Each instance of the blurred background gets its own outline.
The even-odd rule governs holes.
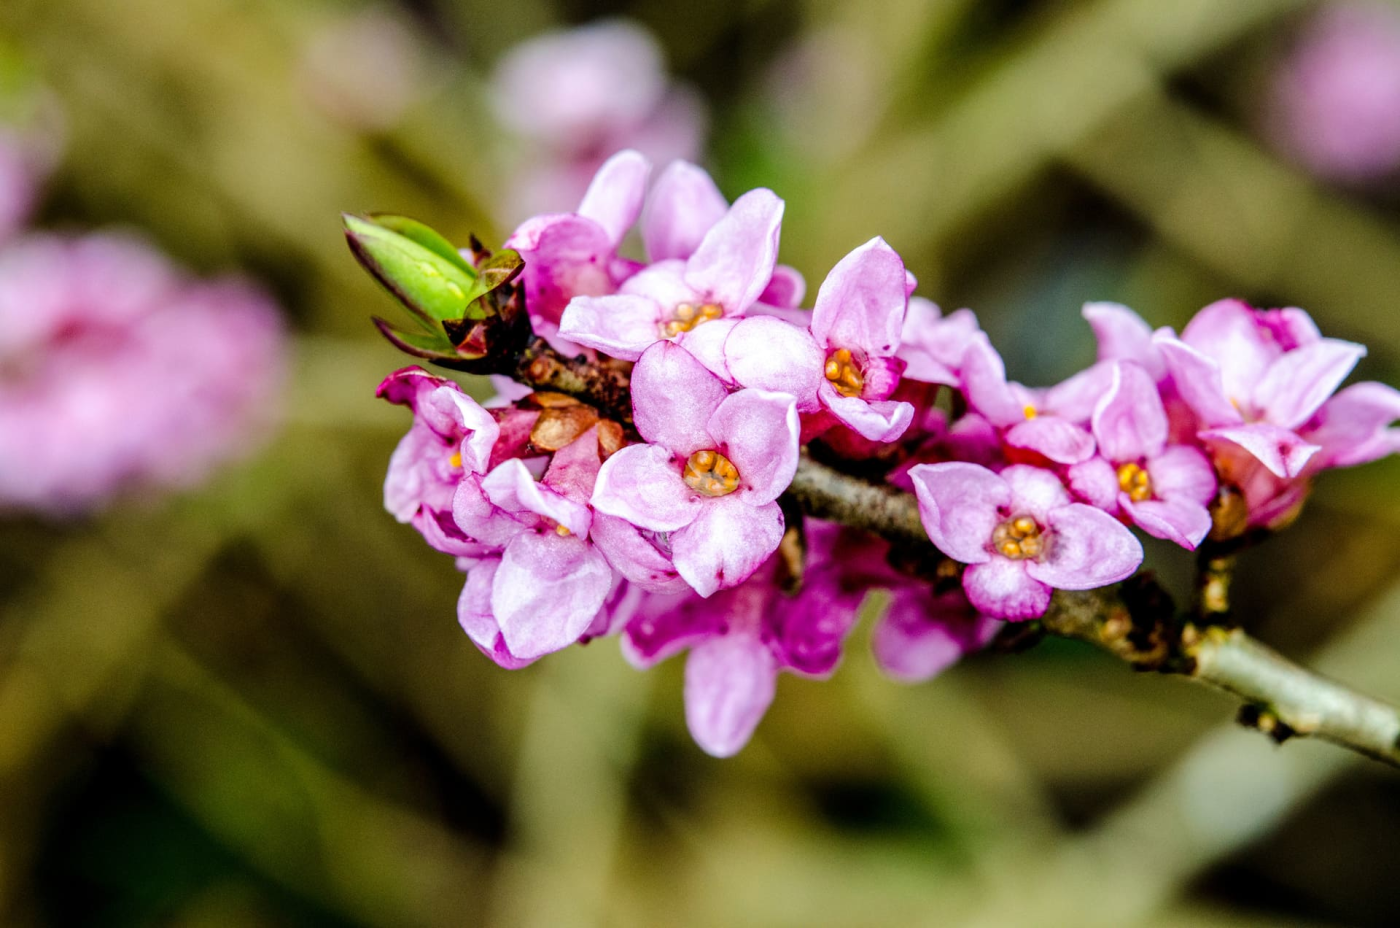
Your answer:
[[[390,0],[5,0],[0,6],[1,114],[32,193],[28,223],[0,253],[45,234],[120,230],[189,280],[249,279],[283,319],[281,341],[231,379],[281,384],[254,394],[260,425],[233,432],[228,405],[196,421],[234,438],[196,478],[122,480],[108,493],[0,510],[0,924],[9,925],[349,926],[810,925],[1396,926],[1400,915],[1400,778],[1324,744],[1274,745],[1232,726],[1230,701],[1169,679],[1141,676],[1077,644],[1050,642],[1022,655],[980,654],[925,686],[898,686],[873,669],[864,623],[833,681],[782,679],[776,703],[748,748],[729,762],[705,757],[685,733],[678,661],[639,675],[606,639],[509,673],[484,660],[454,622],[461,575],[381,509],[382,474],[408,415],[372,398],[379,379],[404,363],[367,322],[390,304],[344,248],[341,210],[408,213],[463,243],[471,232],[496,243],[530,210],[571,208],[598,159],[626,144],[707,164],[728,196],[762,184],[787,199],[782,255],[815,285],[839,256],[878,233],[899,250],[931,300],[975,309],[1020,381],[1050,384],[1093,360],[1083,301],[1122,300],[1155,325],[1177,325],[1221,295],[1310,309],[1325,332],[1371,346],[1357,376],[1400,384],[1400,7],[1288,0],[878,0],[715,0],[707,3]],[[1400,461],[1326,475],[1297,527],[1243,559],[1237,612],[1251,630],[1289,655],[1384,696],[1400,697]],[[33,271],[34,287],[72,274],[96,313],[122,286],[60,262]],[[1184,590],[1191,559],[1154,546],[1152,565]],[[160,363],[164,372],[203,365],[217,334]],[[109,452],[57,438],[54,468]],[[0,334],[0,378],[25,378],[26,366]],[[5,418],[12,477],[29,436]]]

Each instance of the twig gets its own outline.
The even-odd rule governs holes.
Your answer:
[[[1244,702],[1239,720],[1281,742],[1292,737],[1314,736],[1400,768],[1400,710],[1298,666],[1238,629],[1179,624],[1169,600],[1150,576],[1141,574],[1118,587],[1086,591],[1058,591],[1040,625],[1050,634],[1089,642],[1138,669],[1177,675],[1231,694]],[[804,458],[790,491],[807,513],[860,528],[897,543],[909,542],[912,531],[922,532],[916,501],[911,494],[860,480]]]
[[[1293,737],[1315,736],[1400,768],[1400,711],[1296,665],[1239,630],[1214,627],[1229,611],[1228,586],[1234,563],[1233,551],[1222,551],[1203,557],[1196,599],[1195,624],[1181,622],[1166,592],[1148,574],[1139,574],[1118,587],[1084,591],[1058,591],[1040,625],[1047,633],[1089,642],[1138,669],[1180,676],[1231,694],[1243,702],[1239,721],[1281,742]],[[923,529],[915,496],[886,484],[870,483],[803,455],[787,494],[806,514],[869,532],[896,545],[906,563],[936,565],[941,558]],[[578,396],[618,417],[628,406],[628,369],[591,365],[585,357],[567,359],[536,337],[520,362],[517,375],[525,382]],[[907,557],[910,550],[930,557]]]

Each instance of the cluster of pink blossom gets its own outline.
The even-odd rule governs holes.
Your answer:
[[[617,149],[632,148],[659,162],[699,158],[708,132],[708,113],[701,96],[690,86],[675,81],[667,74],[662,46],[650,32],[634,22],[614,19],[539,34],[507,51],[491,77],[491,97],[499,121],[520,143],[510,155],[513,173],[505,212],[512,223],[523,216],[566,208],[576,202],[601,164]]]
[[[1371,382],[1335,392],[1365,350],[1321,336],[1301,309],[1257,311],[1233,299],[1210,305],[1181,332],[1155,331],[1124,306],[1091,303],[1084,312],[1099,340],[1099,362],[1057,386],[1036,390],[1008,380],[1001,359],[968,309],[945,315],[919,296],[899,254],[877,237],[838,261],[805,311],[803,277],[777,262],[784,202],[764,188],[727,203],[705,171],[676,161],[650,183],[651,165],[636,152],[622,152],[602,166],[576,212],[531,218],[506,243],[524,258],[522,284],[533,328],[559,349],[605,364],[636,362],[630,373],[631,427],[576,409],[578,401],[512,384],[486,409],[449,382],[412,367],[388,377],[379,395],[413,409],[415,422],[390,461],[386,506],[467,571],[458,617],[474,643],[503,667],[518,667],[576,642],[619,632],[628,658],[642,667],[688,648],[685,699],[690,730],[705,751],[726,756],[742,748],[772,699],[780,670],[818,678],[832,674],[865,593],[889,590],[890,605],[874,635],[875,657],[891,675],[924,680],[989,640],[1001,622],[1042,616],[1054,589],[1089,589],[1121,581],[1139,568],[1144,552],[1130,527],[1193,549],[1209,535],[1278,525],[1296,511],[1316,471],[1378,458],[1400,447],[1400,392]],[[937,585],[891,568],[886,541],[812,518],[791,526],[780,502],[804,458],[810,457],[914,492],[928,539],[957,567]],[[622,256],[618,248],[638,223],[645,263]],[[806,554],[792,557],[784,541],[800,529]]]
[[[265,294],[240,281],[189,281],[149,244],[111,233],[64,237],[29,232],[0,249],[0,510],[27,509],[60,516],[93,509],[118,493],[135,489],[186,486],[202,478],[216,462],[243,452],[276,404],[282,363],[282,334],[279,314]]]
[[[1295,161],[1319,176],[1342,183],[1367,184],[1394,176],[1400,168],[1400,13],[1390,4],[1371,2],[1344,2],[1323,5],[1305,21],[1293,48],[1284,56],[1273,78],[1266,127],[1277,144]]]

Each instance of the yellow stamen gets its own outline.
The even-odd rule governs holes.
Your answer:
[[[687,461],[683,471],[683,480],[690,489],[707,496],[714,497],[724,496],[735,491],[739,485],[739,474],[736,467],[727,457],[715,450],[704,450],[693,453]]]
[[[661,324],[660,329],[662,338],[673,338],[682,333],[690,331],[703,323],[723,317],[723,307],[715,303],[705,303],[698,306],[690,303],[681,303],[674,308],[671,319]]]
[[[864,385],[864,378],[859,366],[849,349],[842,348],[830,353],[824,367],[824,374],[826,378],[841,395],[848,397],[857,397],[861,395]]]
[[[456,452],[450,457],[449,462],[450,466],[454,468],[461,468],[463,465],[462,457],[460,452]]]
[[[1000,523],[994,530],[991,541],[996,551],[1009,559],[1018,560],[1039,557],[1044,551],[1046,539],[1042,535],[1042,529],[1032,517],[1021,516]]]
[[[1117,470],[1118,483],[1121,490],[1128,495],[1133,502],[1141,502],[1152,499],[1154,495],[1154,490],[1149,473],[1137,463],[1127,463],[1120,466]]]
[[[1030,420],[1035,418],[1038,416],[1038,412],[1034,405],[1028,404],[1023,407],[1023,414],[1026,420]]]
[[[572,535],[571,530],[562,524],[558,524],[555,530],[558,535],[562,537],[566,537]]]

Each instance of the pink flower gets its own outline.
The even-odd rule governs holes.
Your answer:
[[[1058,464],[1071,465],[1088,460],[1096,450],[1092,436],[1084,426],[1090,418],[1095,405],[1106,389],[1109,372],[1107,364],[1098,364],[1051,388],[1031,389],[1006,379],[1004,363],[984,333],[978,331],[970,338],[962,360],[962,387],[970,407],[1002,432],[1004,443],[1011,449],[1020,449]]]
[[[631,381],[635,428],[648,443],[622,448],[603,465],[591,503],[597,511],[622,518],[643,530],[669,533],[669,546],[676,570],[702,597],[744,581],[778,547],[784,523],[776,498],[791,482],[798,461],[798,418],[792,397],[758,390],[743,390],[730,395],[723,383],[680,346],[665,341],[648,350],[637,363]]]
[[[1149,373],[1133,362],[1113,362],[1110,389],[1096,407],[1091,424],[1099,455],[1068,469],[1071,488],[1086,501],[1111,513],[1120,514],[1153,536],[1166,539],[1193,550],[1211,529],[1211,517],[1207,507],[1216,494],[1216,478],[1209,459],[1196,447],[1169,443],[1167,414]]]
[[[1400,166],[1400,17],[1393,8],[1377,3],[1336,3],[1321,8],[1304,29],[1294,50],[1282,61],[1273,85],[1269,128],[1281,147],[1307,168],[1324,178],[1359,184],[1386,176]]]
[[[555,454],[541,481],[537,481],[520,459],[506,460],[479,481],[467,478],[458,485],[453,512],[458,526],[469,539],[495,549],[482,558],[490,582],[475,574],[483,564],[470,568],[459,606],[459,622],[479,648],[505,666],[516,666],[575,643],[594,624],[615,581],[607,560],[589,538],[593,515],[587,505],[600,465],[596,426]]]
[[[777,674],[782,670],[813,678],[829,678],[839,662],[844,641],[854,625],[866,586],[844,582],[843,565],[832,556],[838,528],[809,520],[809,560],[800,591],[786,594],[778,584],[779,561],[771,557],[743,583],[703,600],[695,595],[647,597],[624,629],[624,654],[642,669],[689,648],[685,676],[686,716],[692,735],[704,750],[715,756],[732,756],[746,744],[774,697]]]
[[[1003,626],[1002,622],[983,615],[973,608],[965,593],[959,589],[939,594],[927,583],[906,582],[893,588],[890,605],[872,634],[871,647],[877,663],[889,677],[908,683],[924,682],[938,675],[969,653],[984,648]]]
[[[904,378],[922,382],[960,387],[962,360],[973,335],[980,330],[975,314],[970,309],[960,309],[944,317],[937,305],[921,297],[911,297],[903,327],[897,357],[905,362]]]
[[[1012,620],[1036,618],[1047,610],[1053,589],[1089,589],[1120,581],[1134,572],[1142,561],[1142,546],[1120,522],[1097,508],[1073,502],[1061,482],[1051,472],[1026,465],[1013,465],[997,474],[975,464],[955,462],[915,467],[910,471],[924,527],[933,543],[950,558],[968,565],[962,583],[972,605],[987,616]]]
[[[651,165],[642,155],[630,150],[615,154],[599,169],[575,213],[536,216],[524,222],[507,240],[504,247],[518,251],[526,265],[521,275],[527,304],[536,333],[548,338],[554,335],[565,307],[575,296],[598,296],[614,293],[620,283],[636,272],[638,265],[617,255],[617,248],[640,214]]]
[[[800,411],[820,413],[822,424],[844,424],[869,441],[887,442],[899,437],[908,427],[914,414],[911,404],[890,400],[906,363],[896,357],[909,296],[914,284],[897,253],[877,237],[844,257],[822,283],[810,321],[810,333],[766,316],[738,322],[723,344],[724,361],[731,376],[740,385],[789,393],[796,398]],[[810,435],[821,430],[810,426],[804,431]]]
[[[394,372],[381,383],[375,394],[392,403],[406,406],[414,413],[413,423],[391,456],[384,486],[385,509],[400,522],[412,524],[435,549],[451,554],[464,554],[476,549],[453,521],[453,499],[464,476],[486,474],[500,431],[494,416],[465,394],[454,382],[430,375],[419,367],[410,367]]]
[[[121,492],[186,487],[203,479],[215,465],[243,454],[274,420],[282,372],[283,335],[279,316],[265,294],[234,280],[190,282],[146,243],[112,234],[74,237],[34,236],[17,240],[0,253],[0,508],[27,508],[62,516],[96,508]]]
[[[577,296],[564,311],[559,334],[575,342],[621,359],[634,360],[658,340],[681,339],[722,319],[740,316],[766,291],[775,269],[784,204],[771,191],[759,188],[742,195],[704,235],[690,258],[658,261],[627,280],[615,296]]]
[[[1222,300],[1201,310],[1177,339],[1161,332],[1155,336],[1182,399],[1200,419],[1200,437],[1215,444],[1242,448],[1280,478],[1296,477],[1319,448],[1298,434],[1366,352],[1362,345],[1321,337],[1304,311],[1293,309],[1262,313],[1237,300]]]
[[[696,160],[703,146],[708,118],[702,99],[691,88],[671,83],[665,71],[661,48],[653,36],[637,25],[622,21],[603,21],[578,28],[541,34],[513,48],[502,58],[491,80],[491,99],[499,120],[525,144],[511,154],[516,167],[508,209],[514,217],[553,211],[576,200],[606,154],[624,148],[636,149],[659,164],[676,159]]]

